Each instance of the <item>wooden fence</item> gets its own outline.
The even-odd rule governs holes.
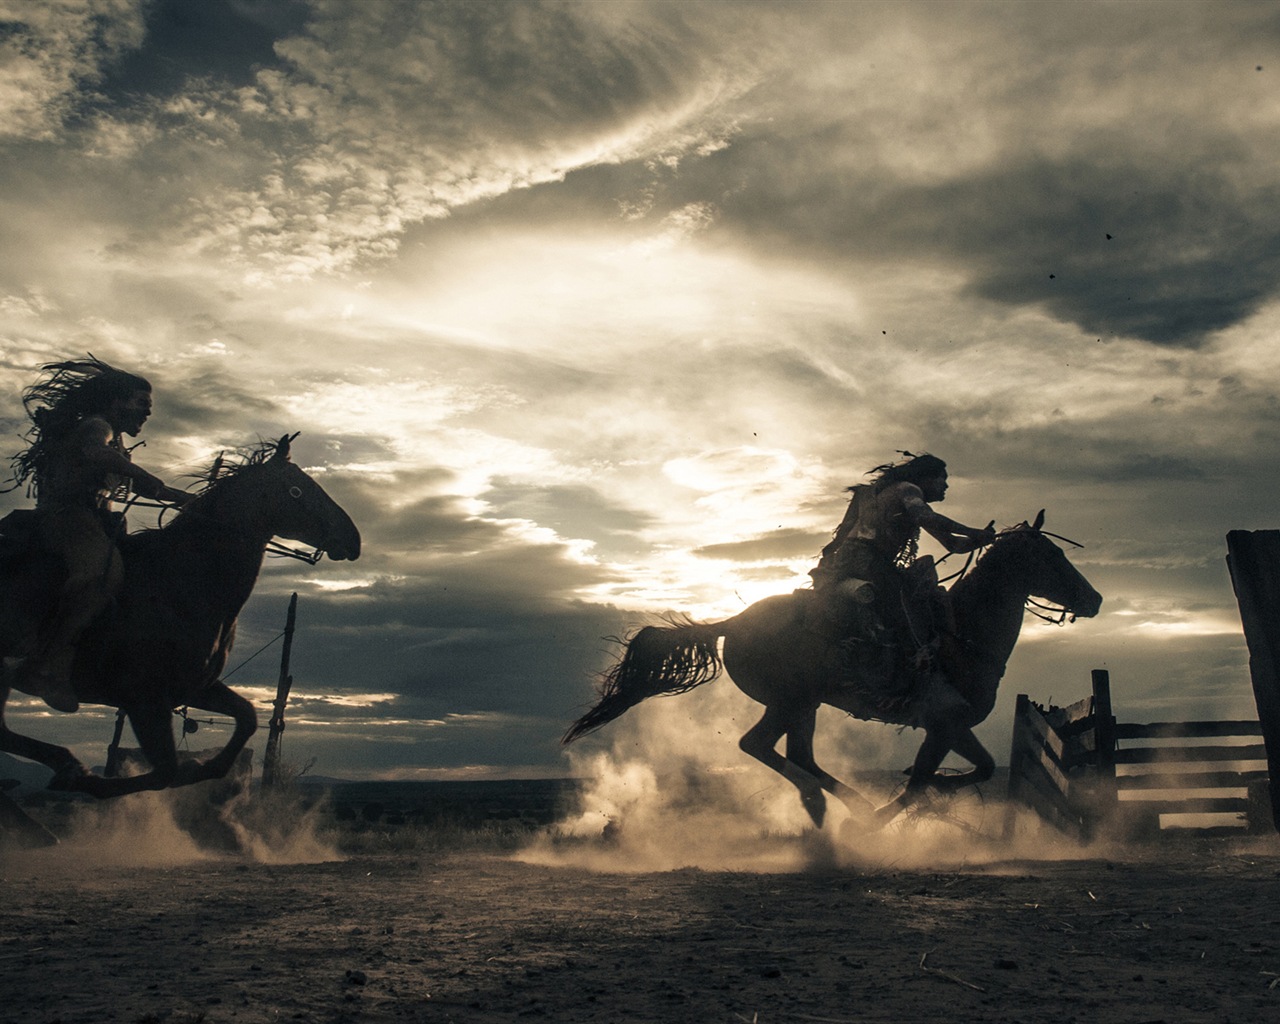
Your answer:
[[[1015,804],[1026,804],[1058,829],[1086,840],[1104,832],[1130,837],[1153,836],[1163,828],[1193,827],[1202,832],[1264,832],[1276,827],[1270,809],[1266,745],[1258,741],[1264,732],[1259,721],[1225,721],[1118,723],[1112,711],[1109,673],[1095,669],[1092,695],[1066,708],[1041,708],[1024,695],[1018,696],[1010,761],[1010,809],[1005,830],[1012,829]]]

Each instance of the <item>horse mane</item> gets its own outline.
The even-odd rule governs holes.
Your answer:
[[[188,503],[177,510],[179,514],[199,509],[203,503],[225,483],[239,476],[247,469],[261,465],[277,453],[279,444],[275,441],[261,440],[259,442],[220,452],[203,473],[192,474],[192,478],[201,481],[199,488],[193,492],[194,496]]]
[[[1032,529],[1026,522],[1002,529],[988,548],[980,554],[963,570],[950,588],[953,598],[971,589],[977,589],[993,581],[1002,566],[1002,555],[1009,550],[1009,543],[1015,538],[1025,538],[1042,535],[1042,531]]]
[[[157,527],[142,527],[119,537],[120,548],[134,557],[166,557],[156,553],[167,549],[169,543],[177,543],[180,536],[203,523],[215,522],[214,504],[220,491],[250,468],[262,465],[277,452],[277,442],[261,440],[257,442],[220,452],[203,472],[189,474],[189,479],[201,481],[200,486],[189,492],[194,496],[184,505],[164,511]]]

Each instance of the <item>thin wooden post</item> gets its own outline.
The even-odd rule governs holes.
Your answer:
[[[1280,530],[1232,531],[1227,534],[1228,555],[1227,561],[1240,612],[1249,655],[1250,674],[1264,742],[1266,747],[1270,781],[1270,799],[1274,826],[1280,831],[1280,671]]]
[[[284,713],[293,679],[289,672],[289,664],[296,617],[297,595],[296,591],[292,596],[288,607],[277,693],[269,726],[269,736],[263,760],[262,788],[270,788],[276,785],[280,739],[285,727]]]
[[[108,747],[106,761],[103,774],[108,778],[113,778],[119,775],[122,764],[122,757],[120,751],[120,746],[126,714],[125,709],[118,709],[112,739]]]

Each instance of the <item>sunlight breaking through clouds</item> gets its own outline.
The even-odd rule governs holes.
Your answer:
[[[1068,552],[1106,597],[1100,618],[1062,631],[1029,620],[1006,688],[1065,687],[1099,663],[1127,673],[1125,699],[1176,702],[1178,693],[1248,694],[1247,660],[1223,555],[1226,530],[1276,528],[1274,452],[1280,444],[1280,261],[1270,256],[1280,199],[1271,15],[1263,5],[587,3],[326,3],[194,6],[181,25],[169,0],[8,4],[0,65],[0,147],[4,147],[0,275],[0,423],[12,439],[27,429],[19,395],[44,362],[90,352],[154,378],[157,406],[137,461],[184,486],[222,450],[300,430],[293,454],[353,514],[366,540],[361,564],[268,565],[240,626],[240,654],[276,636],[287,594],[299,591],[298,692],[338,694],[290,738],[345,770],[410,774],[510,764],[564,770],[554,739],[607,657],[599,643],[667,610],[713,619],[801,585],[864,473],[906,448],[947,458],[953,486],[941,511],[967,523],[1011,525],[1047,506],[1048,528],[1086,545]],[[374,739],[381,720],[395,725],[394,754]],[[987,728],[999,736],[1009,717],[1004,696]],[[134,509],[133,529],[155,525],[150,512]],[[273,686],[248,688],[265,707]],[[27,500],[8,492],[0,513]]]

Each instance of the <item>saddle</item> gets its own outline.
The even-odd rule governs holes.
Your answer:
[[[852,691],[870,719],[900,721],[940,668],[943,672],[954,659],[954,624],[945,590],[939,586],[936,564],[926,555],[903,571],[895,593],[886,594],[868,581],[853,578],[815,590],[801,590],[805,626],[828,641],[837,650],[837,689]]]

